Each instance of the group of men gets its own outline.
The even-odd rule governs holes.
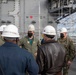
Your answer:
[[[73,42],[67,35],[67,30],[66,28],[62,28],[60,33],[60,37],[57,41],[55,40],[56,32],[55,28],[53,26],[49,25],[45,26],[45,27],[42,32],[43,36],[42,42],[38,42],[40,41],[34,36],[35,32],[35,26],[31,24],[31,25],[28,26],[28,29],[27,36],[23,37],[24,38],[19,39],[20,35],[19,34],[18,29],[15,25],[11,24],[5,27],[3,27],[3,31],[1,31],[1,40],[4,42],[1,44],[0,51],[0,75],[39,75],[37,74],[42,75],[68,75],[68,70],[75,56],[75,48]]]

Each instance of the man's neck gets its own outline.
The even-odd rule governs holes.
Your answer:
[[[29,37],[29,39],[33,39],[34,36],[30,36],[32,37]]]

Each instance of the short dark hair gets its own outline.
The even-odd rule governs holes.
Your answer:
[[[56,36],[54,35],[49,35],[45,34],[46,36],[47,37],[52,39]]]

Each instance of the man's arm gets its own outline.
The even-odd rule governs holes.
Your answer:
[[[69,45],[70,43],[69,48],[70,59],[71,61],[74,59],[75,55],[75,47],[72,40],[70,40]]]
[[[33,56],[32,55],[31,53],[30,55],[27,62],[28,66],[27,65],[27,70],[29,74],[30,75],[37,75],[39,71],[38,65],[37,64]]]
[[[70,66],[69,70],[68,71],[68,75],[76,75],[76,55],[75,58],[73,60],[71,65]]]
[[[38,47],[37,56],[36,60],[39,66],[39,73],[41,73],[43,71],[44,67],[44,58],[42,50]]]

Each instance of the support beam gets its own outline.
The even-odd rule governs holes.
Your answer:
[[[6,3],[8,1],[6,0],[2,0],[2,3]]]
[[[19,29],[19,7],[20,9],[19,5],[20,7],[19,3],[20,5],[20,0],[15,0],[15,2],[14,11],[11,12],[10,10],[9,15],[12,15],[14,18],[14,20],[15,26],[16,24]]]
[[[1,25],[1,0],[0,1],[0,27]]]

